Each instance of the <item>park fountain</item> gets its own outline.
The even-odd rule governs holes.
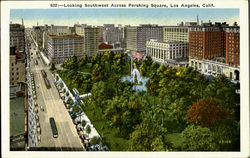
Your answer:
[[[122,78],[122,82],[128,81],[132,83],[133,84],[132,89],[132,90],[139,91],[144,91],[148,90],[146,88],[146,83],[149,79],[150,78],[142,77],[141,75],[137,68],[136,67],[132,69],[131,74],[130,76],[123,76]]]

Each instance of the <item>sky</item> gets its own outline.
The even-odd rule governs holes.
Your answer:
[[[128,25],[150,24],[167,25],[175,25],[181,21],[186,22],[193,22],[197,21],[197,15],[199,16],[199,20],[207,23],[209,19],[213,22],[226,22],[231,25],[236,21],[240,25],[239,16],[239,9],[235,9],[231,8],[223,9],[216,8],[216,9],[177,9],[159,8],[161,9],[147,8],[131,9],[125,8],[119,9],[95,8],[97,9],[83,8],[80,9],[14,9],[10,10],[10,21],[13,23],[21,23],[22,18],[24,19],[24,23],[26,27],[36,26],[37,24],[41,25],[48,24],[72,26],[77,23],[82,24],[94,25],[95,26],[106,24],[112,24],[119,25],[117,24]]]

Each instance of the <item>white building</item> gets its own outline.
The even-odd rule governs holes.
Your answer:
[[[194,68],[196,70],[205,75],[211,75],[215,77],[219,76],[220,75],[224,75],[230,79],[233,83],[239,83],[240,81],[240,67],[230,66],[226,64],[225,63],[218,60],[201,60],[190,58],[189,61],[189,66]]]
[[[155,40],[151,40],[146,42],[146,55],[151,57],[154,61],[166,64],[174,64],[173,61],[176,61],[178,66],[178,62],[182,62],[183,65],[183,61],[186,61],[187,63],[188,53],[188,43],[184,42],[158,42]],[[185,65],[188,63],[184,64]],[[184,60],[181,60],[182,59]]]
[[[49,60],[53,60],[52,59],[57,63],[61,63],[66,59],[74,55],[78,57],[82,57],[84,55],[83,52],[83,37],[78,35],[67,35],[63,36],[49,35],[48,38],[48,45],[47,50],[48,48],[48,54]]]

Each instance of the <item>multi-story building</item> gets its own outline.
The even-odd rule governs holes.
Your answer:
[[[223,43],[224,39],[223,38],[223,30],[221,26],[216,24],[214,25],[211,23],[204,23],[200,26],[194,26],[189,28],[189,56],[190,58],[201,59],[211,59],[215,57],[224,56]]]
[[[118,25],[118,27],[115,27],[114,24],[104,24],[103,29],[103,42],[107,43],[108,44],[113,46],[114,47],[121,47],[121,45],[123,38],[123,29],[121,25]]]
[[[58,26],[50,25],[52,26],[45,25],[45,27],[43,33],[43,37],[42,35],[43,42],[42,47],[46,55],[48,52],[47,48],[48,40],[48,36],[51,35],[61,36],[66,35],[72,35],[75,31],[71,29],[69,28],[71,27],[65,26]]]
[[[13,86],[14,86],[20,83],[25,83],[26,81],[25,74],[25,55],[17,50],[16,51],[16,47],[10,47],[10,64],[9,69],[10,69],[9,73],[10,79],[10,85]]]
[[[163,42],[187,42],[189,41],[188,26],[167,26],[163,27]]]
[[[188,58],[188,43],[186,42],[158,42],[155,40],[151,40],[146,42],[146,55],[151,57],[154,61],[166,64],[177,65],[185,65],[185,66],[189,63],[187,62]]]
[[[155,39],[160,42],[162,42],[163,38],[163,30],[161,26],[155,25],[141,25],[137,27],[136,26],[128,27],[126,29],[126,42],[127,50],[133,51],[136,52],[136,51],[145,53],[146,51],[146,41],[150,41],[151,39]]]
[[[97,26],[98,30],[98,45],[102,43],[103,43],[103,26]]]
[[[226,38],[226,47],[225,60],[226,64],[232,65],[236,66],[236,67],[240,65],[240,41],[239,43],[240,36],[240,32],[239,34],[240,29],[239,26],[230,26],[232,27],[227,27],[223,30],[225,30]]]
[[[81,57],[84,55],[83,52],[83,37],[78,35],[67,35],[61,36],[53,35],[49,35],[48,38],[48,54],[49,60],[53,60],[57,63],[61,63],[66,59],[72,56]]]
[[[89,26],[85,28],[84,29],[83,35],[84,41],[84,48],[83,46],[84,52],[83,50],[84,54],[84,55],[91,56],[95,54],[97,52],[98,48],[98,34],[99,32],[97,27],[93,27]]]
[[[33,37],[37,44],[40,50],[43,49],[44,45],[44,35],[46,27],[44,26],[33,26],[33,34],[32,32],[33,36]]]
[[[17,24],[10,24],[10,46],[16,46],[16,49],[20,51],[25,51],[25,27],[23,25]]]
[[[213,60],[209,60],[205,59],[201,60],[192,58],[189,58],[189,66],[192,67],[201,73],[205,75],[210,75],[215,77],[220,75],[224,75],[229,78],[232,82],[237,83],[239,83],[240,79],[240,69],[239,67],[231,66],[227,64],[223,61],[214,59]]]
[[[200,26],[190,27],[189,38],[190,39],[189,44],[189,65],[203,74],[208,75],[216,76],[220,75],[224,75],[228,77],[232,82],[239,83],[240,77],[240,69],[239,64],[240,66],[239,35],[239,31],[240,31],[239,27],[235,22],[234,26],[229,26],[225,23],[215,23],[213,26],[211,23],[207,23]]]

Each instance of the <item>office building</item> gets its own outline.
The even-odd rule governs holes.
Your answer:
[[[232,65],[237,67],[238,66],[240,65],[240,32],[239,26],[233,26],[223,29],[225,30],[226,38],[226,51],[225,60],[226,64]]]
[[[188,26],[167,26],[163,27],[163,42],[187,42],[189,41]]]
[[[126,49],[133,52],[141,52],[145,53],[146,51],[146,41],[151,41],[149,40],[154,39],[160,42],[164,41],[163,40],[163,30],[161,26],[155,25],[142,25],[138,26],[131,26],[126,28],[126,44],[127,48]]]
[[[83,52],[83,37],[78,35],[67,35],[61,36],[53,35],[49,35],[48,38],[48,54],[49,60],[53,60],[57,63],[62,63],[62,62],[70,57],[75,55],[75,56],[80,58],[81,57],[84,55]]]
[[[121,46],[121,44],[123,40],[123,29],[121,25],[118,25],[118,27],[115,27],[114,24],[104,24],[103,29],[103,42],[107,44],[111,45],[116,48],[122,47]]]
[[[153,60],[157,62],[162,63],[169,65],[175,66],[176,65],[185,65],[185,67],[188,63],[188,43],[186,42],[158,42],[155,40],[151,40],[146,42],[146,55],[151,57],[152,59]]]
[[[17,24],[10,24],[10,44],[11,48],[13,46],[15,46],[17,50],[21,51],[25,51],[25,27],[23,25]]]
[[[25,69],[25,55],[21,52],[17,50],[16,51],[16,47],[11,47],[10,50],[10,62],[9,67],[10,71],[9,72],[10,80],[10,85],[13,86],[14,86],[20,83],[25,83],[26,81],[26,79],[25,74],[26,76]]]

